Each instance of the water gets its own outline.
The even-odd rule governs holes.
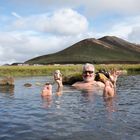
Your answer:
[[[94,140],[140,140],[140,105],[139,101],[140,97],[140,75],[136,76],[125,76],[119,77],[117,84],[117,96],[112,99],[104,99],[101,94],[103,92],[99,91],[98,93],[90,94],[83,91],[79,91],[74,89],[70,86],[64,86],[63,94],[60,96],[56,96],[56,85],[53,85],[53,96],[49,98],[44,99],[40,96],[42,85],[46,81],[51,81],[51,77],[30,77],[22,78],[24,77],[15,78],[15,89],[0,89],[0,140],[64,140]],[[28,82],[32,84],[32,87],[24,87],[23,85]]]

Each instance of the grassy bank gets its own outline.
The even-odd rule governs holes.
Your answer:
[[[72,73],[76,73],[77,71],[77,73],[81,71],[81,67],[82,67],[81,65],[71,66],[66,65],[64,66],[65,65],[57,66],[52,65],[48,65],[46,66],[0,66],[0,76],[15,76],[13,77],[20,76],[49,76],[53,74],[53,73],[56,69],[60,69],[63,74],[67,74],[68,72],[68,74]]]
[[[53,65],[49,65],[45,66],[0,66],[0,76],[14,76],[12,77],[20,76],[49,76],[53,74],[53,73],[56,69],[60,69],[63,74],[63,75],[68,76],[66,75],[76,74],[80,74],[82,70],[82,65],[61,65],[57,66]],[[107,70],[116,69],[121,70],[125,70],[129,73],[127,74],[140,74],[140,64],[129,65],[127,64],[112,64],[104,65],[106,64],[103,64],[99,65],[95,65],[96,69],[96,71],[103,68]]]

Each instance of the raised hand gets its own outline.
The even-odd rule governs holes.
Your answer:
[[[58,87],[62,87],[63,86],[62,79],[62,75],[60,71],[61,70],[56,70],[54,73],[54,80],[58,85]]]

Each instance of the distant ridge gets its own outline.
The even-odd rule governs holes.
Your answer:
[[[140,63],[140,45],[131,43],[120,38],[113,36],[106,36],[99,39],[91,38],[85,39],[63,50],[56,53],[51,54],[47,55],[40,56],[29,60],[24,63],[33,64],[73,64],[90,62],[91,63]]]
[[[120,47],[120,49],[124,49],[129,50],[136,52],[140,52],[140,45],[137,45],[124,40],[114,36],[105,36],[105,37],[98,39],[105,42],[111,45],[115,46],[116,45],[118,47]]]

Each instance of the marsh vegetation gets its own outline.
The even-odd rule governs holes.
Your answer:
[[[55,65],[37,66],[0,66],[0,76],[15,76],[13,77],[20,76],[51,76],[56,69],[59,69],[62,73],[62,74],[66,76],[69,75],[77,75],[81,74],[82,69],[82,65],[80,64],[76,65]],[[108,64],[101,64],[99,65],[95,65],[97,72],[100,69],[104,69],[108,71],[113,69],[122,70],[126,70],[128,74],[140,74],[140,64]]]

